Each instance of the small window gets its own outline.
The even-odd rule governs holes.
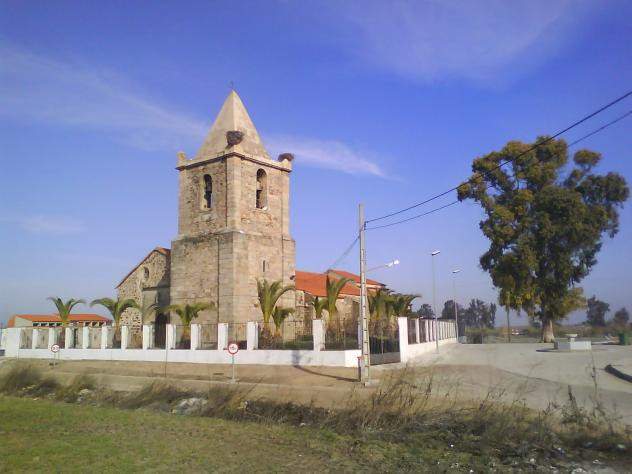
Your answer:
[[[212,209],[212,198],[213,188],[212,179],[210,175],[206,174],[204,177],[204,191],[203,196],[204,200],[203,204],[206,209]]]
[[[264,274],[266,271],[266,260],[263,260],[262,265],[262,269]]]
[[[262,169],[258,169],[256,177],[257,182],[256,185],[256,207],[259,209],[267,209],[267,177],[266,172]]]
[[[144,267],[144,278],[147,279],[149,278],[149,273],[150,275],[149,269],[146,267]]]

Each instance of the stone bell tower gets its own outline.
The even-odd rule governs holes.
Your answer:
[[[295,244],[289,232],[289,187],[293,155],[283,153],[277,161],[270,158],[242,101],[235,91],[230,91],[209,133],[194,159],[187,159],[183,153],[178,154],[177,169],[179,173],[179,211],[178,234],[172,242],[170,299],[173,304],[212,300],[218,309],[201,313],[199,322],[243,322],[261,319],[257,296],[257,279],[282,280],[285,285],[292,284],[295,273]],[[294,293],[288,291],[279,304],[285,307],[294,307]]]

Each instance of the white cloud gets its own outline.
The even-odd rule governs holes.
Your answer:
[[[482,0],[401,1],[380,1],[352,2],[337,4],[335,23],[343,25],[342,44],[366,62],[392,73],[416,80],[431,81],[449,78],[463,78],[481,81],[498,81],[498,77],[514,76],[517,72],[548,57],[564,45],[574,31],[578,19],[584,19],[587,9],[584,3],[565,0]]]
[[[268,137],[266,143],[269,149],[274,155],[278,153],[289,152],[294,154],[298,165],[305,165],[335,170],[351,174],[366,174],[381,177],[386,177],[383,171],[375,161],[366,157],[367,156],[339,141],[314,139],[310,138],[280,135]]]
[[[73,64],[50,59],[5,46],[0,46],[0,55],[3,59],[0,75],[0,115],[20,120],[35,121],[73,128],[97,130],[108,136],[143,150],[185,149],[199,147],[210,125],[164,105],[156,103],[138,93],[119,75],[78,64]],[[364,157],[342,142],[296,137],[274,136],[270,142],[271,151],[294,152],[303,164],[346,172],[383,176],[383,172],[376,163]],[[22,224],[27,229],[53,230],[56,224],[38,217]]]
[[[53,216],[35,215],[33,216],[25,216],[14,218],[2,218],[0,221],[15,224],[29,233],[55,235],[61,235],[74,234],[83,232],[87,229],[84,224],[76,219],[59,216]]]
[[[153,102],[134,92],[132,87],[119,75],[78,64],[66,63],[31,54],[11,47],[0,46],[0,54],[3,58],[0,70],[0,114],[14,118],[31,121],[41,121],[58,125],[101,131],[138,148],[150,150],[165,148],[179,149],[185,145],[199,144],[209,126],[202,121],[197,120],[166,106]]]

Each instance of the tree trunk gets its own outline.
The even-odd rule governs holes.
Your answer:
[[[555,341],[553,326],[553,319],[542,319],[542,342],[551,343]]]
[[[510,314],[509,307],[507,307],[506,310],[507,328],[507,336],[508,342],[511,342],[511,330],[509,312]]]

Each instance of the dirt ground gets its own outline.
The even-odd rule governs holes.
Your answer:
[[[632,425],[632,384],[616,378],[603,370],[608,363],[621,367],[632,367],[632,346],[594,346],[591,352],[565,353],[551,352],[548,344],[501,344],[467,345],[442,346],[440,354],[428,354],[408,365],[394,364],[371,367],[372,378],[383,382],[392,377],[398,377],[405,371],[404,377],[423,388],[429,385],[436,396],[465,400],[479,399],[491,393],[505,401],[521,400],[533,408],[543,409],[553,404],[564,404],[568,399],[569,387],[579,404],[589,409],[594,407],[596,400],[627,424]],[[365,396],[377,387],[366,388],[357,382],[357,369],[347,368],[303,367],[241,365],[236,367],[236,376],[239,385],[252,390],[252,395],[302,403],[314,403],[321,406],[338,406],[352,396]],[[78,374],[89,374],[99,383],[117,390],[135,390],[155,380],[169,380],[184,388],[203,391],[213,384],[230,383],[231,365],[223,365],[106,361],[63,361],[53,368],[49,361],[35,360],[31,362],[63,381],[69,381]]]

